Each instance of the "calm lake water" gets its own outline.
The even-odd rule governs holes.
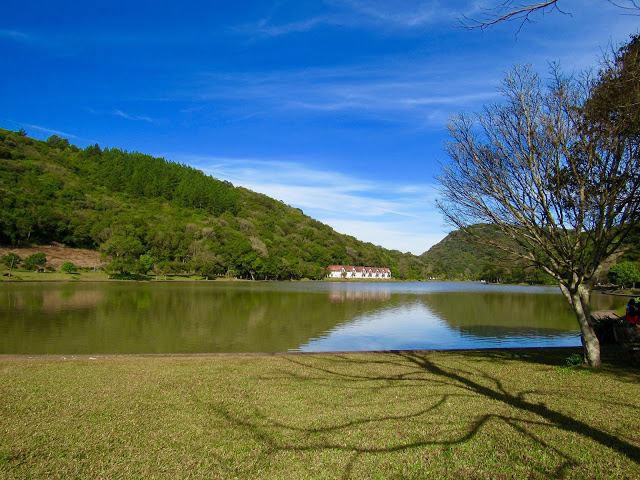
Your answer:
[[[236,283],[214,282],[184,283],[0,283],[0,354],[81,354],[336,351],[406,349],[440,349],[547,346],[572,346],[580,344],[576,320],[558,289],[553,287],[492,286],[476,283],[423,282],[419,283],[338,283],[324,282]],[[619,298],[595,294],[592,302],[594,309],[616,309],[626,302]]]

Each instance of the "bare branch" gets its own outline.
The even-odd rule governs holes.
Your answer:
[[[505,0],[498,4],[493,8],[485,9],[485,15],[481,18],[477,19],[468,17],[463,15],[459,26],[468,30],[485,30],[499,23],[516,21],[519,22],[518,34],[526,23],[535,23],[532,17],[539,13],[544,15],[553,11],[556,11],[565,15],[571,15],[570,13],[562,10],[558,4],[560,0],[551,0],[534,3],[517,3],[513,0]],[[640,6],[637,0],[605,0],[609,3],[623,10],[628,11],[639,12],[632,15],[640,15]]]
[[[611,0],[607,0],[608,2],[617,7],[622,9],[629,10],[636,10],[636,11],[640,10],[640,4],[639,6],[636,0],[627,0],[628,5],[626,5],[618,1]],[[637,15],[639,14],[635,14],[633,15]]]
[[[545,13],[556,10],[562,13],[567,13],[561,11],[557,5],[558,0],[551,0],[534,4],[514,4],[514,0],[509,0],[501,3],[492,9],[488,9],[484,19],[475,19],[464,16],[464,20],[460,22],[462,27],[468,30],[474,30],[478,29],[483,30],[502,22],[515,21],[521,21],[518,33],[526,23],[533,22],[530,17],[535,13],[540,12]]]

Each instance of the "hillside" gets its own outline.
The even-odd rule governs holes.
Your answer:
[[[550,277],[538,269],[506,257],[502,252],[490,247],[485,243],[470,236],[459,230],[452,232],[439,243],[420,256],[423,263],[426,276],[448,279],[469,280],[484,280],[489,282],[510,283],[528,283],[533,284],[554,283]],[[479,238],[496,238],[500,236],[499,232],[494,227],[487,225],[476,225],[471,228]]]
[[[456,230],[447,235],[443,240],[421,255],[422,260],[424,261],[427,272],[432,276],[443,278],[476,279],[484,267],[486,263],[492,261],[492,258],[489,251],[484,251],[478,244],[472,243],[468,237],[463,232]]]
[[[339,233],[290,206],[266,196],[212,177],[191,167],[140,153],[91,146],[81,149],[54,135],[46,141],[36,140],[20,133],[0,129],[0,247],[0,256],[10,250],[24,258],[36,246],[47,255],[48,263],[55,268],[67,259],[82,267],[100,265],[113,273],[144,273],[140,256],[152,257],[151,267],[157,274],[192,273],[207,276],[228,276],[259,279],[322,279],[329,264],[383,266],[391,268],[394,278],[416,280],[431,278],[516,283],[544,283],[549,280],[541,271],[503,258],[498,252],[470,239],[462,231],[453,231],[442,241],[420,256],[382,248]],[[477,225],[477,231],[493,237],[497,234],[489,225]],[[631,248],[623,259],[636,261],[640,256],[638,248]]]
[[[214,178],[188,166],[139,153],[91,146],[81,149],[54,135],[45,142],[30,138],[23,133],[0,129],[0,245],[19,246],[58,244],[100,252],[114,272],[132,272],[140,269],[139,256],[147,255],[153,258],[155,270],[166,273],[190,272],[205,275],[230,275],[247,278],[275,279],[322,278],[326,267],[331,264],[389,266],[396,278],[420,279],[423,273],[423,262],[420,257],[382,248],[339,233],[294,208],[266,196]]]

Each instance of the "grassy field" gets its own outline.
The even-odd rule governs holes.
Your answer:
[[[41,272],[18,270],[13,270],[10,277],[6,275],[0,276],[0,282],[17,282],[21,281],[34,282],[61,282],[59,281],[74,282],[78,281],[85,282],[126,281],[131,280],[116,280],[111,278],[110,275],[102,270],[92,271],[81,271],[74,274],[68,274],[60,272]],[[165,276],[161,275],[157,276],[149,274],[144,281],[175,281],[179,282],[192,281],[206,281],[206,278],[198,275],[171,275]],[[222,277],[215,277],[209,281],[232,281],[237,282],[246,280],[231,279]],[[8,273],[8,269],[4,269],[3,273]]]
[[[271,479],[344,478],[640,478],[640,370],[623,366],[613,356],[605,357],[606,367],[601,371],[564,367],[565,359],[577,349],[534,349],[451,352],[423,352],[145,357],[0,357],[0,478],[267,478]]]

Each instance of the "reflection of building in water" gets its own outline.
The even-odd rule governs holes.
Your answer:
[[[341,278],[350,279],[355,278],[378,279],[391,279],[391,269],[384,267],[370,267],[354,266],[332,265],[327,268],[327,278]]]
[[[391,297],[391,290],[382,290],[376,289],[374,290],[334,290],[329,293],[329,300],[334,303],[349,302],[382,301],[388,301]]]

